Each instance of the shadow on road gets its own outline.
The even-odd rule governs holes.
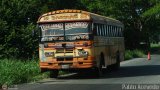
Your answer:
[[[107,78],[115,78],[126,77],[130,77],[143,76],[158,75],[160,75],[160,65],[147,65],[143,66],[126,66],[120,67],[120,70],[118,71],[104,71],[104,76],[103,76],[100,78],[98,79]],[[96,79],[98,78],[94,77],[90,71],[86,72],[85,72],[72,75],[66,76],[61,76],[57,79]]]
[[[108,73],[103,77],[107,78],[115,78],[124,77],[128,77],[143,76],[147,76],[156,75],[160,75],[160,65],[147,65],[143,66],[131,66],[121,67],[119,71],[116,72]]]

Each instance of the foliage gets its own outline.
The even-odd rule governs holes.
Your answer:
[[[8,84],[8,85],[27,82],[37,80],[42,78],[47,77],[47,74],[40,74],[39,68],[37,62],[33,61],[28,61],[27,59],[34,58],[38,57],[38,38],[32,36],[32,30],[36,29],[36,22],[41,14],[51,11],[61,9],[77,9],[84,10],[110,17],[117,19],[124,23],[124,27],[125,45],[127,49],[125,53],[125,60],[137,57],[143,57],[144,52],[139,50],[134,50],[132,49],[141,48],[139,43],[143,42],[149,46],[151,42],[158,43],[158,37],[160,34],[160,0],[0,0],[0,38],[0,58],[8,58],[6,59],[0,59],[0,85],[4,84]],[[159,49],[159,47],[152,47],[150,51]],[[17,58],[14,60],[9,58]],[[60,72],[63,73],[65,72]]]
[[[0,58],[17,58],[26,59],[33,58],[34,56],[38,57],[37,53],[38,45],[38,39],[31,36],[32,30],[36,29],[36,22],[39,16],[44,13],[55,10],[60,9],[77,9],[84,10],[110,17],[117,19],[124,23],[125,30],[124,31],[125,40],[126,48],[129,49],[141,48],[139,43],[143,42],[147,43],[149,45],[150,42],[158,42],[158,37],[160,33],[160,1],[158,0],[69,0],[71,1],[65,0],[40,0],[42,1],[36,0],[13,0],[9,1],[5,0],[1,0],[0,3],[1,3],[0,8],[0,36],[1,34],[0,40],[1,44],[0,45]]]
[[[30,24],[26,26],[22,26],[18,28],[14,29],[12,29],[13,31],[9,33],[11,34],[7,35],[6,35],[4,39],[5,39],[5,45],[1,46],[1,57],[14,58],[12,57],[17,58],[19,58],[19,56],[23,57],[23,59],[28,58],[28,56],[32,56],[33,52],[34,53],[33,49],[34,51],[36,46],[37,48],[38,44],[36,44],[36,40],[33,39],[31,35],[31,33],[35,26],[32,24]]]
[[[128,60],[129,59],[143,57],[145,55],[143,51],[139,50],[126,50],[125,53],[125,60]]]
[[[48,74],[45,73],[41,74],[39,69],[38,62],[34,61],[22,61],[14,59],[4,59],[2,60],[1,58],[0,63],[0,78],[1,76],[0,81],[0,86],[4,84],[11,85],[15,84],[24,83],[32,81],[34,81],[44,78],[48,77]]]
[[[125,60],[132,59],[133,58],[132,54],[133,53],[129,50],[125,52]]]
[[[12,1],[2,0],[0,2],[1,3],[0,10],[0,31],[1,38],[0,39],[2,44],[0,46],[0,58],[13,58],[11,57],[20,58],[31,58],[33,54],[37,47],[36,43],[35,45],[36,39],[31,38],[31,33],[34,28],[35,30],[35,25],[33,24],[37,18],[36,14],[38,13],[36,9],[35,3],[37,3],[37,2],[30,0],[24,0],[26,1],[20,0],[13,0]]]
[[[151,17],[157,15],[159,15],[160,13],[160,3],[157,4],[151,8],[147,10],[147,11],[142,14],[143,17]]]
[[[150,52],[153,54],[159,54],[160,52],[160,44],[153,44],[152,42]]]

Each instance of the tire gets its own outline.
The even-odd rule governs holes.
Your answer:
[[[41,69],[41,71],[40,69],[41,73],[47,72],[49,70],[45,69]]]
[[[120,58],[118,53],[116,57],[116,62],[113,66],[113,70],[117,71],[118,69],[119,71],[120,65]]]
[[[99,77],[103,76],[102,63],[102,57],[100,57],[100,62],[99,66],[94,69],[94,75],[99,78]]]
[[[50,78],[57,78],[58,76],[59,70],[54,70],[50,71]]]

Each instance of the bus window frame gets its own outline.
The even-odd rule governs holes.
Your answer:
[[[65,38],[66,38],[65,31],[65,23],[70,23],[68,22],[53,22],[51,23],[43,23],[37,24],[37,26],[39,29],[38,28],[39,34],[38,33],[39,37],[39,43],[50,42],[62,42],[67,41]],[[63,23],[64,36],[63,34],[64,37],[65,35],[64,39],[64,40],[60,41],[43,41],[41,40],[43,36],[42,35],[42,30],[40,26],[40,25],[51,24],[56,24],[57,23]],[[92,25],[91,27],[92,23],[91,21],[70,21],[73,22],[88,22],[88,26],[87,29],[88,27],[88,32],[92,34],[87,34],[90,35],[88,36],[92,38],[88,38],[90,39],[88,40],[93,39],[93,34],[92,36],[93,31],[92,30]],[[77,41],[75,40],[70,40],[73,41]],[[57,36],[52,36],[55,37]]]

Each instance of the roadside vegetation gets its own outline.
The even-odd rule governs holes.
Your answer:
[[[131,50],[126,50],[125,55],[125,61],[132,58],[143,57],[145,52],[138,50],[132,50],[134,49],[140,47],[139,43],[145,41],[145,43],[158,42],[159,40],[158,38],[160,34],[160,0],[103,0],[69,0],[71,1],[65,0],[12,0],[12,2],[8,0],[0,0],[1,5],[0,6],[0,43],[1,41],[0,48],[0,86],[4,84],[10,85],[15,84],[21,83],[32,82],[48,77],[48,73],[41,74],[39,69],[38,62],[33,60],[26,60],[31,59],[38,55],[38,33],[36,33],[36,37],[32,37],[32,31],[36,29],[36,23],[40,15],[44,13],[56,10],[71,9],[76,9],[83,10],[98,14],[105,16],[114,18],[123,22],[125,27],[124,31],[125,43],[126,48]],[[160,45],[151,44],[151,54],[156,51],[156,53],[160,53]],[[15,59],[2,59],[4,58],[17,58]],[[65,72],[60,72],[63,73]]]
[[[156,43],[158,44],[151,44],[151,54],[160,54],[160,43]]]
[[[128,60],[134,58],[145,57],[143,56],[147,55],[148,51],[144,50],[140,50],[136,49],[137,50],[126,50],[125,53],[125,60]],[[151,54],[160,54],[160,43],[153,44],[153,42],[150,46],[150,50],[149,50]]]
[[[32,60],[27,60],[21,61],[23,60],[9,59],[0,59],[0,86],[5,85],[3,84],[8,85],[10,85],[23,83],[34,82],[42,79],[47,78],[49,77],[49,73],[48,72],[44,73],[41,73],[39,68],[38,61]],[[145,55],[143,51],[139,50],[126,50],[125,55],[125,60],[128,60],[134,58],[143,57]],[[64,74],[64,72],[59,72],[62,74]]]
[[[11,59],[1,59],[0,62],[0,86],[5,85],[10,85],[22,83],[33,82],[41,79],[46,78],[48,77],[48,73],[40,73],[39,66],[38,67],[38,62],[36,61],[26,60],[28,61],[23,61]]]
[[[141,47],[140,46],[140,42],[143,42],[149,44],[152,42],[157,42],[160,40],[158,39],[160,32],[159,27],[160,29],[160,0],[70,0],[70,2],[68,2],[68,0],[35,0],[14,0],[11,2],[8,0],[0,0],[1,5],[0,6],[0,40],[1,41],[0,48],[0,58],[11,58],[13,57],[17,59],[20,59],[25,58],[23,59],[33,58],[33,56],[37,56],[38,52],[37,50],[38,46],[38,37],[37,33],[35,36],[37,37],[32,37],[32,31],[36,29],[36,23],[38,19],[38,17],[44,13],[49,12],[56,10],[71,9],[76,9],[88,11],[94,13],[105,16],[117,19],[124,23],[124,30],[125,44],[126,48],[133,50],[133,49]],[[131,17],[133,18],[128,18]]]
[[[145,53],[143,51],[139,50],[135,49],[137,50],[126,50],[125,53],[125,60],[128,60],[134,58],[144,57],[145,55]]]

